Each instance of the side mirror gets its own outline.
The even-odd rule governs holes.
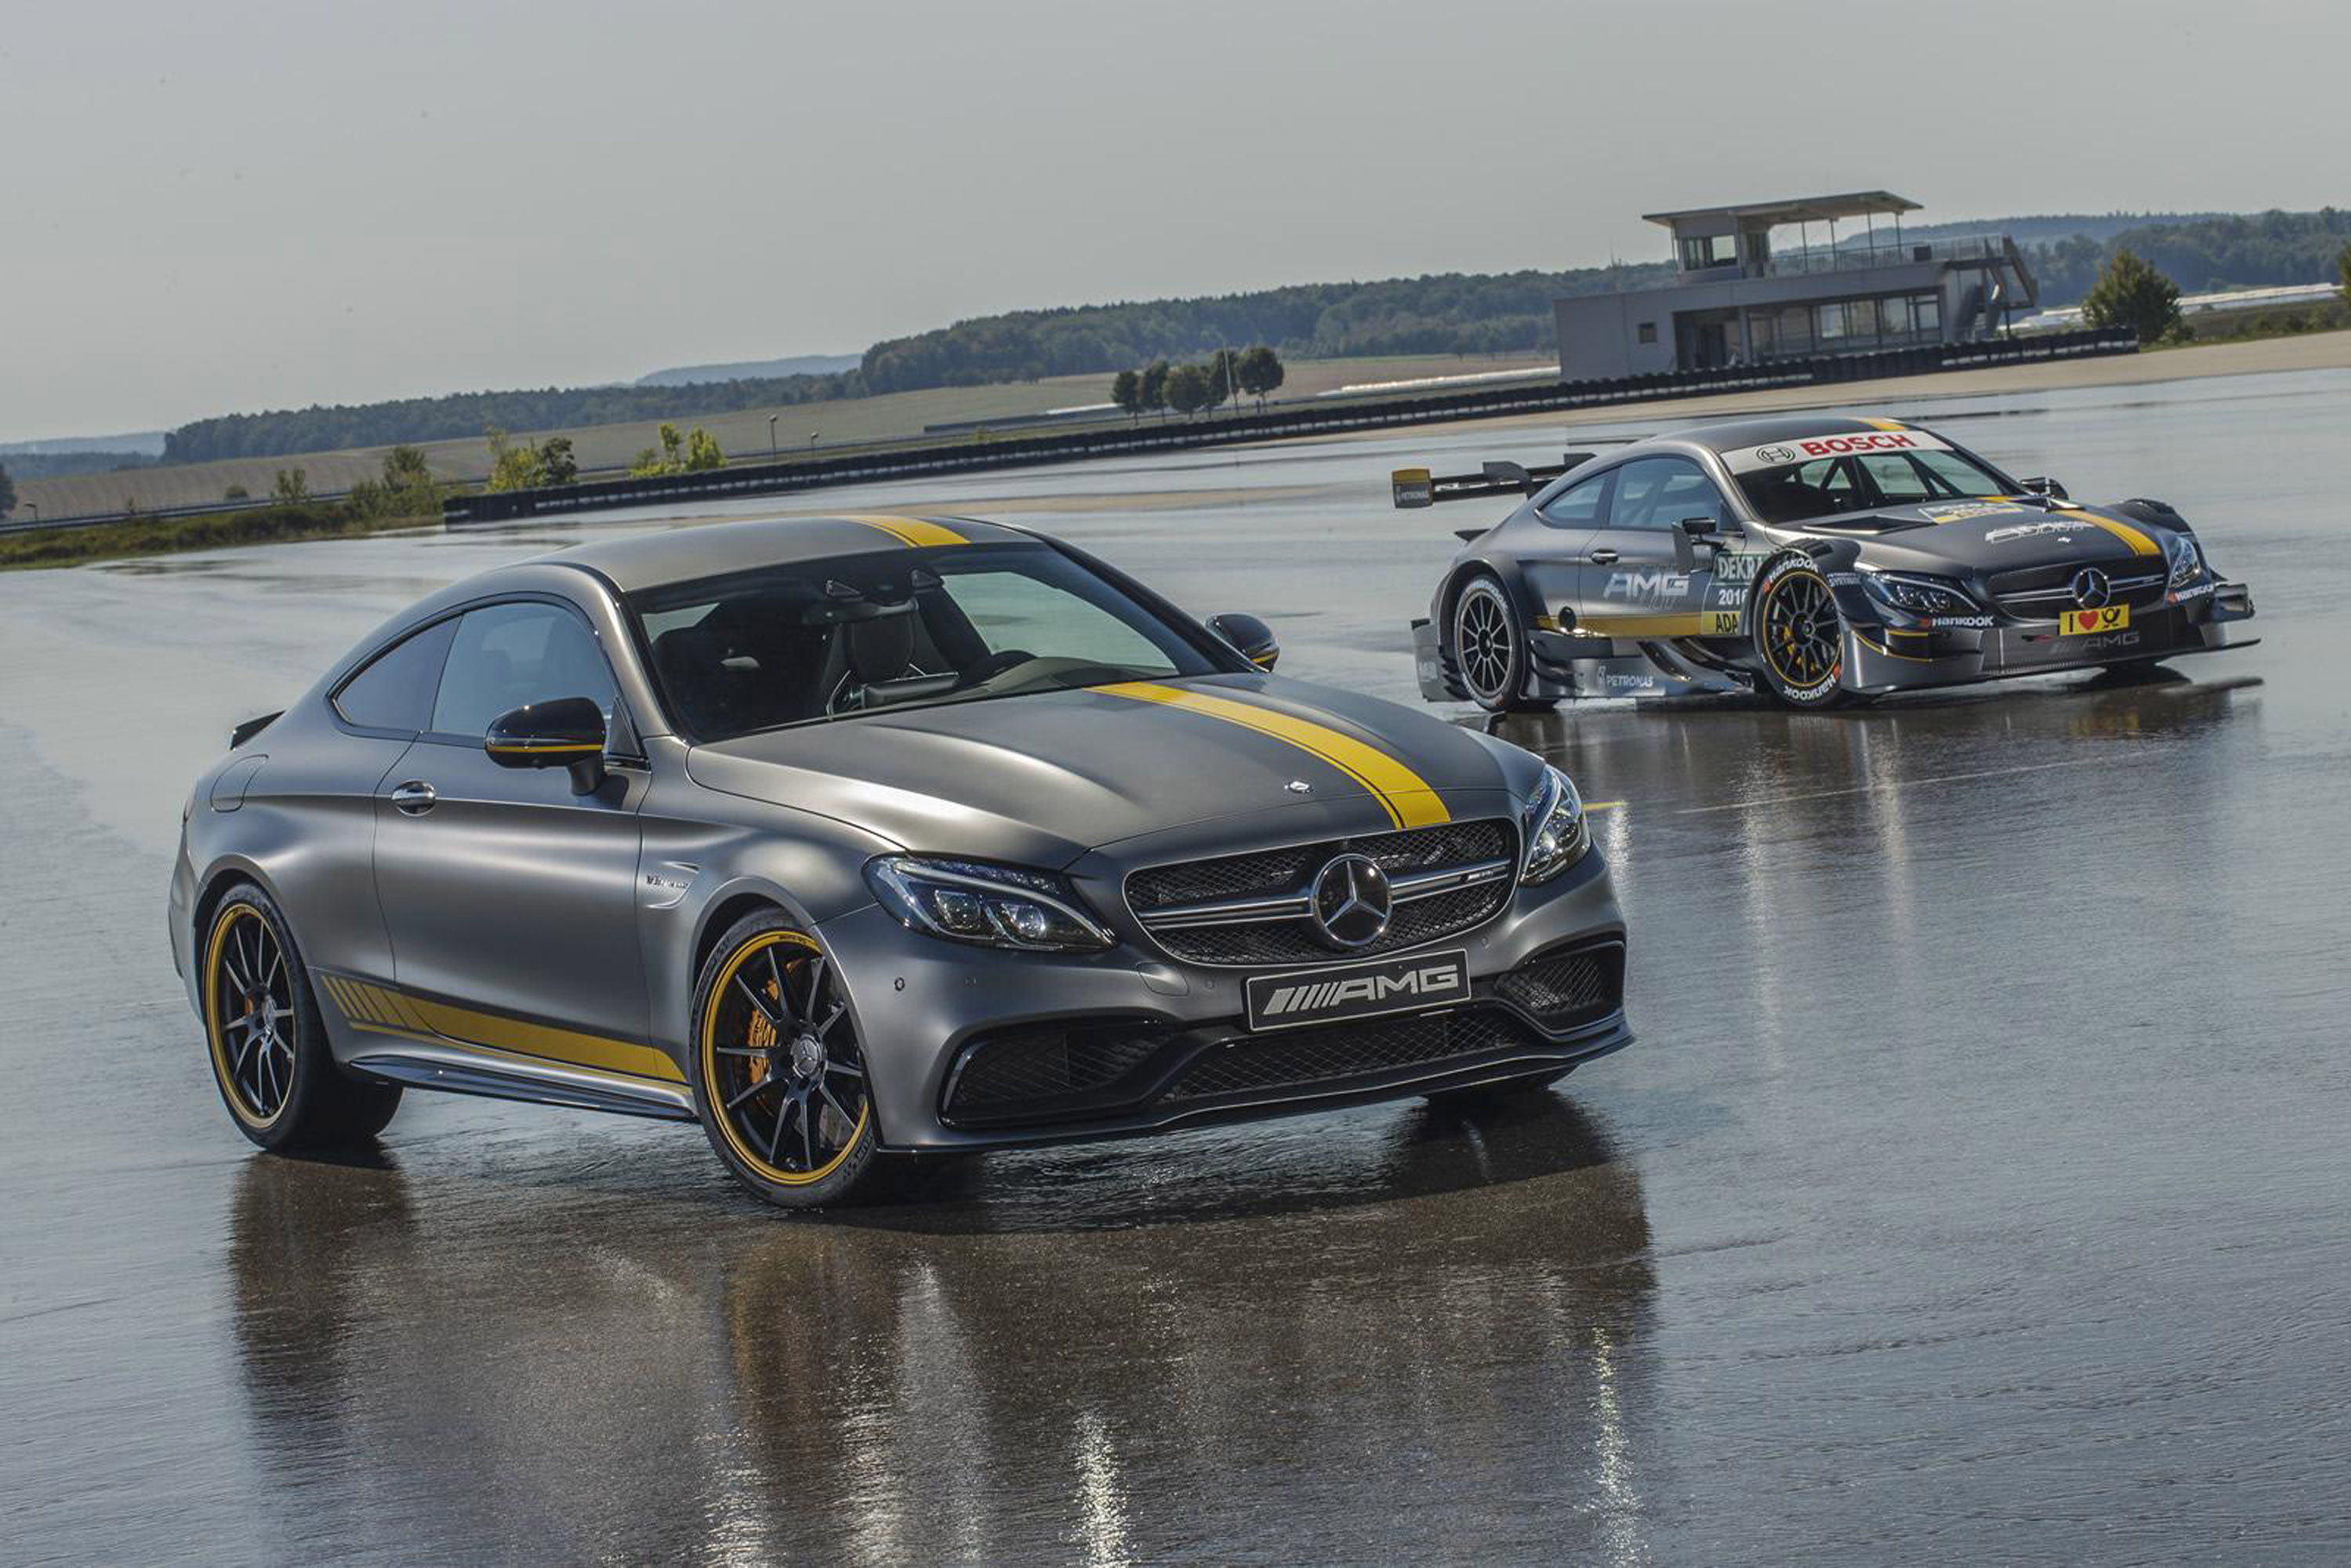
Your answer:
[[[2022,488],[2028,493],[2043,496],[2054,500],[2065,500],[2070,498],[2069,493],[2064,486],[2055,479],[2045,476],[2035,476],[2021,480]]]
[[[1233,647],[1259,670],[1271,671],[1275,666],[1280,654],[1278,640],[1267,623],[1254,616],[1239,613],[1227,613],[1215,616],[1207,622],[1209,629]]]
[[[1683,518],[1669,527],[1673,536],[1677,570],[1685,573],[1694,570],[1697,564],[1696,543],[1717,532],[1718,524],[1711,516]]]
[[[573,696],[517,707],[494,719],[485,734],[484,747],[490,758],[500,766],[521,768],[569,768],[576,791],[589,794],[602,782],[607,726],[603,713],[592,699]]]

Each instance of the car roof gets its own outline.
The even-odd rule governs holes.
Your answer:
[[[1668,433],[1665,439],[1691,443],[1719,454],[1766,444],[1790,442],[1815,436],[1857,434],[1876,430],[1915,428],[1900,421],[1880,416],[1865,417],[1798,413],[1686,428]]]
[[[872,513],[722,522],[609,539],[595,539],[537,559],[543,562],[595,570],[625,592],[768,567],[872,553],[876,550],[975,544],[1033,542],[1033,537],[1021,530],[967,517]]]

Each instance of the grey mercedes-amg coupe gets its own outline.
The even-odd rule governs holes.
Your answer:
[[[1571,781],[1518,747],[1389,704],[1273,676],[1274,638],[1247,615],[1197,622],[1123,574],[1059,540],[971,519],[870,516],[725,524],[588,544],[455,583],[379,627],[284,712],[242,725],[189,798],[170,899],[171,945],[203,1025],[216,1085],[239,1129],[266,1149],[369,1139],[415,1086],[699,1122],[722,1159],[760,1197],[795,1208],[841,1200],[925,1155],[1121,1134],[1393,1096],[1488,1094],[1542,1083],[1625,1043],[1623,923]]]

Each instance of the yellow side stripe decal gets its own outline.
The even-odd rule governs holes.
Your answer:
[[[1397,828],[1439,825],[1451,820],[1444,802],[1432,787],[1403,763],[1378,749],[1326,727],[1237,700],[1153,683],[1119,683],[1096,688],[1106,695],[1171,706],[1231,723],[1296,747],[1343,772],[1364,787],[1380,804]]]
[[[891,535],[910,547],[924,547],[967,544],[970,540],[944,525],[918,518],[892,515],[858,514],[843,516],[845,520],[863,525]]]
[[[354,1025],[376,1031],[430,1040],[436,1039],[476,1045],[522,1056],[670,1082],[684,1082],[684,1074],[668,1054],[655,1048],[491,1014],[415,997],[393,989],[331,975],[321,976],[330,998]]]
[[[1879,418],[1864,418],[1862,422],[1882,431],[1899,431],[1908,428],[1899,421]]]
[[[2078,520],[2102,528],[2126,544],[2137,556],[2158,556],[2162,553],[2159,546],[2148,536],[2138,529],[2122,522],[2107,519],[2079,510],[2062,510],[2055,515]]]

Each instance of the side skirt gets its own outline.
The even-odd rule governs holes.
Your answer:
[[[455,1048],[444,1048],[419,1042],[405,1050],[362,1055],[345,1063],[354,1071],[412,1087],[691,1123],[698,1119],[685,1091],[551,1068],[544,1070],[510,1061],[488,1061]]]

